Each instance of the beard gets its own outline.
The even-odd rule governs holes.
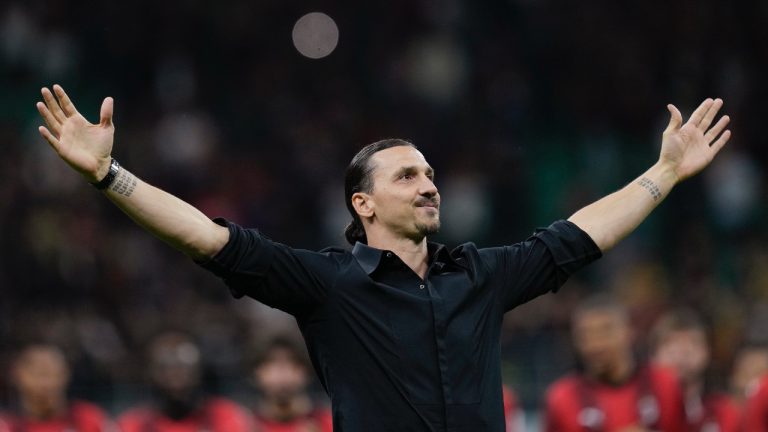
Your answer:
[[[424,223],[420,222],[416,224],[416,228],[419,234],[423,236],[426,236],[438,233],[440,229],[441,224],[439,219],[437,219],[432,221]]]

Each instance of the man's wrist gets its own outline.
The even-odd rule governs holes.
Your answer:
[[[675,186],[681,180],[677,174],[676,167],[673,163],[661,160],[656,163],[655,168],[659,176],[659,182],[666,185],[669,185],[670,188]]]
[[[106,173],[102,175],[98,181],[90,183],[98,190],[104,190],[111,186],[114,182],[120,170],[120,164],[112,157],[109,165],[108,165]]]

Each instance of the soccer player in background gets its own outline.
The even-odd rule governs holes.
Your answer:
[[[747,344],[739,348],[735,356],[733,368],[730,379],[730,393],[734,400],[742,407],[745,405],[747,399],[758,389],[762,377],[768,373],[768,347],[764,344]]]
[[[754,385],[754,388],[747,397],[744,409],[744,432],[768,432],[768,374],[761,377]]]
[[[0,413],[0,432],[116,432],[116,427],[103,410],[92,403],[67,399],[67,389],[70,377],[69,365],[62,350],[55,345],[44,343],[31,343],[22,347],[15,356],[10,367],[11,382],[17,394],[16,407],[11,411]]]
[[[191,337],[181,332],[169,331],[157,335],[149,345],[147,368],[155,400],[149,405],[132,409],[122,415],[117,422],[123,432],[249,432],[253,430],[252,423],[245,410],[230,400],[219,397],[211,397],[205,394],[201,385],[201,355],[199,349]]]
[[[504,430],[499,336],[504,313],[540,295],[558,290],[574,272],[596,259],[635,229],[678,183],[705,168],[730,138],[727,115],[714,122],[723,100],[706,99],[685,123],[678,109],[669,104],[670,120],[662,138],[659,158],[646,172],[623,188],[538,231],[524,242],[502,247],[480,248],[469,242],[451,250],[426,238],[440,229],[440,195],[434,181],[434,171],[414,145],[399,139],[383,140],[366,146],[352,158],[345,176],[345,203],[352,219],[345,234],[353,250],[333,248],[318,252],[299,249],[275,242],[255,230],[222,220],[214,221],[189,204],[139,179],[113,159],[113,99],[105,98],[97,126],[87,122],[60,86],[54,86],[55,93],[42,89],[44,101],[36,105],[47,126],[38,129],[59,156],[139,224],[223,279],[236,297],[248,296],[295,316],[321,383],[332,400],[334,429],[349,431],[435,430],[500,432]]]
[[[661,317],[654,327],[651,335],[652,357],[655,363],[675,370],[683,388],[686,415],[689,432],[739,432],[741,428],[741,414],[738,405],[726,395],[712,390],[706,379],[706,374],[710,359],[710,349],[706,328],[703,322],[693,311],[682,309],[673,311]]]
[[[253,368],[252,381],[259,393],[259,399],[253,409],[256,429],[257,432],[332,432],[332,418],[330,410],[317,404],[308,392],[311,376],[309,361],[302,348],[286,337],[276,337],[269,341],[256,360]]]
[[[644,363],[638,360],[633,349],[634,338],[628,313],[624,306],[608,295],[597,295],[583,301],[573,313],[572,322],[573,341],[581,363],[581,370],[554,382],[547,391],[545,405],[545,423],[547,432],[582,432],[615,431],[630,432],[653,431],[678,432],[686,430],[685,414],[682,394],[678,379],[672,371]]]

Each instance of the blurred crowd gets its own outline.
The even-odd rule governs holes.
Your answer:
[[[177,332],[164,343],[183,345],[169,362],[194,363],[195,398],[217,393],[272,413],[256,381],[255,360],[276,338],[298,339],[292,318],[246,299],[234,301],[220,281],[137,228],[59,160],[37,134],[38,118],[34,105],[42,85],[62,84],[85,116],[95,122],[102,97],[115,97],[115,157],[135,174],[183,198],[211,216],[223,216],[292,246],[312,249],[343,244],[342,230],[348,219],[343,201],[342,174],[350,158],[362,145],[388,136],[412,139],[436,169],[442,200],[443,231],[435,239],[452,246],[471,240],[482,246],[512,243],[630,181],[655,161],[670,101],[687,113],[705,97],[722,96],[735,136],[706,173],[680,186],[635,234],[561,290],[508,313],[502,338],[504,380],[514,389],[520,410],[547,418],[547,388],[576,365],[581,353],[572,323],[580,301],[596,291],[610,293],[623,306],[619,316],[632,326],[632,354],[638,359],[662,357],[652,330],[664,315],[685,305],[706,328],[708,347],[707,385],[740,401],[768,363],[768,227],[764,223],[767,155],[763,128],[768,66],[768,6],[763,2],[680,1],[666,4],[644,1],[554,2],[549,0],[305,2],[128,2],[14,0],[0,4],[0,173],[0,371],[0,405],[13,411],[25,407],[18,388],[24,373],[13,366],[21,352],[26,363],[50,366],[67,358],[68,396],[95,402],[114,416],[151,399],[164,409],[190,409],[193,398],[174,408],[157,384],[151,348],[158,335]],[[340,27],[339,45],[329,57],[312,61],[298,54],[291,43],[291,28],[299,17],[316,9],[330,15]],[[321,388],[307,377],[305,406],[324,406]],[[240,410],[216,399],[212,410]]]

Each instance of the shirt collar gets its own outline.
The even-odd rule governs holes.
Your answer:
[[[374,248],[358,241],[353,248],[352,253],[364,271],[369,275],[377,269],[381,261],[382,256],[386,253],[393,253],[393,252]],[[462,267],[454,259],[449,252],[446,246],[438,243],[428,242],[428,253],[430,257],[430,263],[434,260],[441,265],[450,264]]]

